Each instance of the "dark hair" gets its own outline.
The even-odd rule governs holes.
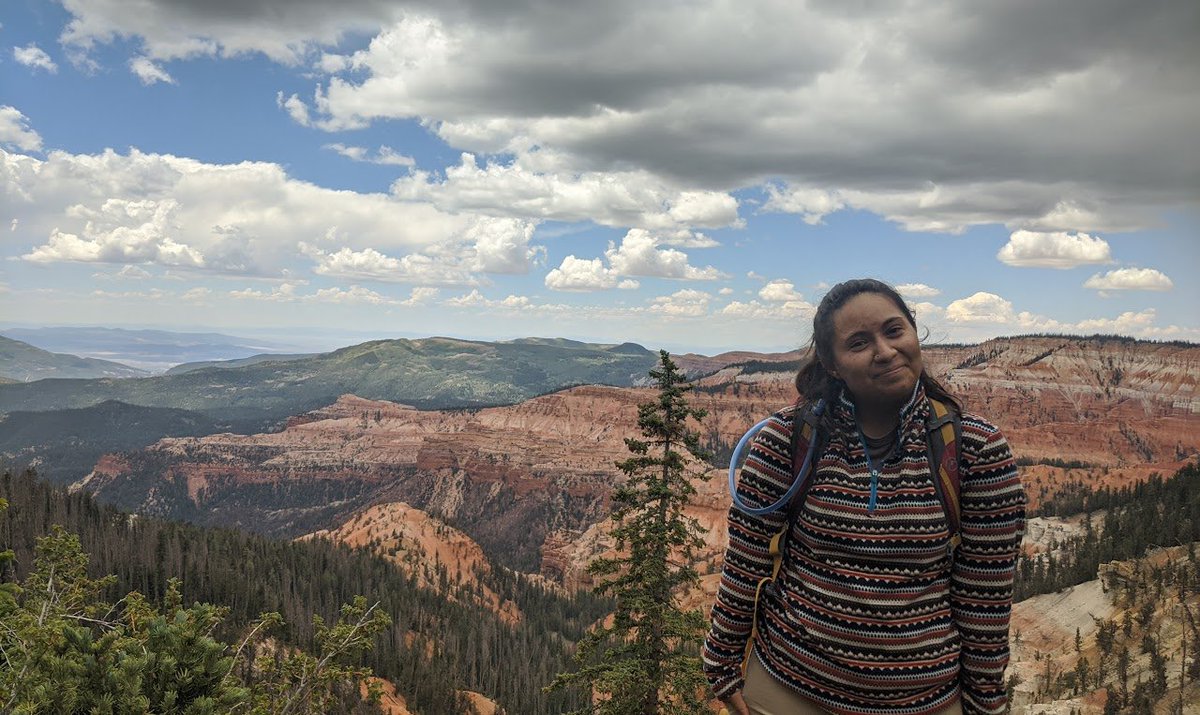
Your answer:
[[[916,324],[914,314],[896,290],[884,282],[874,279],[853,279],[834,285],[822,299],[813,318],[813,333],[806,360],[801,366],[795,380],[796,388],[805,401],[813,402],[823,397],[829,402],[836,401],[843,386],[842,381],[828,373],[825,366],[833,364],[834,316],[849,300],[862,293],[876,293],[891,300],[915,330]],[[962,403],[924,369],[919,378],[928,396],[949,404],[961,413]]]

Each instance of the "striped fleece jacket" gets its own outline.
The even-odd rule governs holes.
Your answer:
[[[950,557],[948,524],[929,471],[925,424],[931,408],[920,385],[902,411],[896,446],[877,466],[875,508],[869,508],[873,482],[851,402],[845,396],[831,407],[827,444],[815,468],[807,498],[790,527],[781,575],[762,597],[754,654],[774,677],[830,712],[845,715],[907,714],[926,715],[944,709],[960,698],[965,715],[1004,713],[1006,702],[1004,673],[1009,657],[1008,633],[1015,562],[1024,529],[1025,497],[1009,446],[998,428],[971,413],[961,415],[961,544]],[[728,519],[729,544],[703,655],[705,672],[716,695],[723,697],[743,687],[741,664],[751,632],[756,584],[773,568],[768,544],[784,525],[786,509],[758,518],[731,507]],[[749,506],[760,507],[777,502],[792,482],[790,444],[795,408],[775,414],[753,442],[739,479],[738,494]]]

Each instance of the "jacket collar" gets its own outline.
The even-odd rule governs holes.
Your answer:
[[[925,435],[925,426],[929,416],[929,407],[926,392],[922,383],[919,379],[909,398],[899,411],[899,433],[906,436],[916,434],[924,441]],[[834,421],[839,431],[845,431],[856,440],[858,439],[858,429],[855,414],[856,407],[847,389],[843,386],[836,402],[832,405]]]

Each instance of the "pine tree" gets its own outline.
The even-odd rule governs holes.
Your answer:
[[[549,689],[567,686],[587,686],[594,695],[592,704],[580,712],[620,715],[706,712],[699,648],[706,624],[700,611],[681,609],[676,600],[679,589],[699,581],[694,564],[696,550],[703,545],[701,526],[684,515],[684,508],[695,491],[691,481],[693,462],[707,458],[695,433],[689,431],[688,419],[702,420],[706,412],[688,407],[684,394],[691,388],[666,351],[660,351],[659,367],[649,372],[659,392],[656,400],[639,405],[638,423],[643,439],[625,439],[632,456],[616,465],[628,479],[614,490],[612,518],[618,556],[596,558],[587,570],[600,580],[595,592],[614,596],[616,604],[611,624],[596,628],[581,643],[576,657],[580,670],[559,675]]]

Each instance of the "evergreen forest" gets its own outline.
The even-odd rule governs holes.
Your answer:
[[[1117,489],[1105,488],[1091,490],[1080,484],[1061,491],[1041,506],[1040,514],[1063,516],[1084,514],[1084,534],[1051,545],[1050,552],[1033,556],[1022,555],[1018,563],[1014,599],[1018,601],[1039,594],[1055,592],[1096,578],[1099,566],[1109,561],[1134,559],[1144,555],[1150,548],[1189,545],[1200,540],[1200,463],[1193,462],[1166,479],[1156,473],[1143,482]],[[1103,513],[1103,520],[1091,518],[1094,513]]]
[[[11,550],[13,559],[0,561],[0,584],[27,581],[33,570],[38,539],[55,533],[55,526],[77,537],[88,557],[88,576],[99,581],[105,603],[130,604],[129,593],[138,592],[150,609],[169,608],[172,602],[212,604],[226,610],[224,618],[212,619],[209,635],[221,643],[236,644],[264,613],[278,613],[282,622],[275,634],[285,646],[319,653],[321,638],[348,604],[371,603],[391,620],[353,664],[393,683],[413,712],[443,715],[468,712],[463,689],[485,693],[509,713],[561,713],[584,705],[581,693],[543,692],[542,688],[569,665],[573,648],[590,625],[611,610],[611,602],[583,592],[567,599],[497,565],[487,585],[520,608],[525,617],[517,626],[504,623],[451,580],[443,565],[432,566],[435,589],[418,587],[415,579],[377,555],[324,541],[285,541],[238,531],[207,528],[132,515],[101,504],[82,491],[73,494],[40,481],[32,471],[0,474],[0,496],[9,506],[0,512],[0,551]],[[357,698],[341,699],[333,711],[351,712]]]

